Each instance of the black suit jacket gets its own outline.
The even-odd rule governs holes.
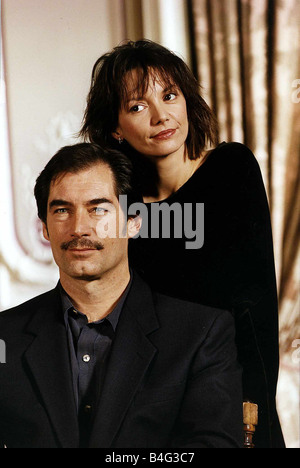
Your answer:
[[[241,372],[236,360],[233,319],[228,312],[169,298],[152,292],[146,284],[135,274],[132,285],[124,306],[116,332],[103,388],[99,390],[100,398],[90,439],[90,447],[98,448],[139,447],[145,448],[182,447],[242,447],[242,405]],[[0,314],[0,338],[6,342],[6,364],[0,364],[0,444],[9,448],[77,448],[79,441],[79,431],[73,391],[68,345],[58,287],[19,306]]]

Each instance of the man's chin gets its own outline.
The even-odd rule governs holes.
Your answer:
[[[73,279],[76,279],[78,281],[83,281],[87,282],[96,281],[100,279],[100,277],[99,275],[95,275],[81,274],[83,275],[73,276]]]
[[[64,271],[64,275],[75,280],[80,281],[94,281],[98,279],[100,279],[101,275],[99,271],[95,271],[95,269],[68,269]]]
[[[84,281],[94,281],[100,279],[101,276],[99,274],[91,273],[78,273],[76,274],[70,275],[72,278],[79,281],[79,280]]]

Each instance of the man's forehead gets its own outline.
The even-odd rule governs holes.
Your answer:
[[[109,166],[106,164],[99,163],[82,170],[74,172],[65,172],[61,174],[52,181],[50,187],[50,197],[57,194],[64,193],[74,198],[83,197],[90,199],[98,198],[109,195],[111,197],[115,196],[115,186],[113,174]]]

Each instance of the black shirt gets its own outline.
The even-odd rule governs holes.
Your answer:
[[[65,322],[67,333],[73,380],[73,384],[74,396],[78,413],[78,418],[81,436],[81,446],[85,446],[87,442],[92,422],[101,392],[112,344],[122,309],[131,285],[131,279],[121,298],[111,313],[103,319],[89,323],[86,315],[77,310],[73,305],[68,295],[61,286],[61,295]]]

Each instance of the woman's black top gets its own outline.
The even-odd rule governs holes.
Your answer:
[[[266,194],[259,166],[252,152],[244,145],[237,143],[222,143],[210,153],[206,160],[183,186],[166,200],[147,204],[147,220],[144,213],[144,235],[131,240],[129,244],[130,265],[156,290],[164,294],[229,310],[234,314],[236,325],[236,338],[239,360],[243,368],[244,398],[259,404],[259,421],[255,436],[256,447],[283,447],[284,443],[276,411],[275,400],[279,361],[277,296],[270,215]],[[157,211],[162,212],[159,236],[150,238],[152,221],[153,235],[157,236]],[[205,238],[201,248],[187,248],[187,241],[192,246],[200,245],[201,230]],[[191,231],[197,229],[198,239],[191,239]],[[170,232],[166,229],[169,218],[171,226]],[[182,238],[180,238],[180,218],[182,222]],[[201,205],[204,210],[204,219],[201,218]],[[191,216],[191,205],[194,210]]]

